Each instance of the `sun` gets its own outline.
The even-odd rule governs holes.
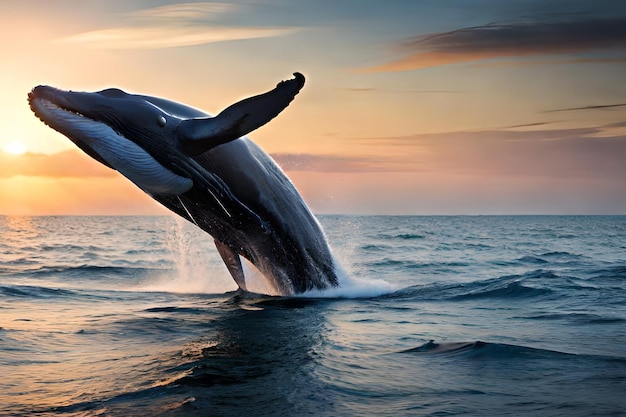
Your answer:
[[[7,144],[3,147],[3,151],[10,154],[15,155],[21,155],[25,154],[27,150],[25,145],[21,142],[17,141],[12,141]]]

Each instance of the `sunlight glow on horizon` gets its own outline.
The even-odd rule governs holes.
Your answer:
[[[23,155],[26,153],[27,149],[25,145],[21,142],[17,141],[13,141],[8,143],[3,147],[3,151],[6,153],[14,155]]]

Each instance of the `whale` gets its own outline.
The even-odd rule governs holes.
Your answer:
[[[36,116],[49,127],[64,135],[89,156],[108,167],[117,171],[166,208],[202,229],[213,238],[217,251],[240,290],[248,291],[242,259],[249,261],[265,278],[271,289],[279,295],[296,295],[312,290],[325,290],[339,285],[338,268],[323,229],[293,184],[274,160],[246,135],[269,122],[289,106],[304,85],[305,77],[296,71],[292,78],[280,82],[270,91],[246,98],[229,106],[214,116],[188,105],[163,98],[131,93],[115,88],[92,92],[66,90],[44,85],[35,86],[28,94],[29,106]]]

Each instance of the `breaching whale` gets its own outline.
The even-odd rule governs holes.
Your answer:
[[[323,230],[291,182],[271,157],[245,135],[268,122],[285,109],[303,87],[305,79],[301,73],[294,73],[294,78],[281,82],[273,89],[263,94],[247,98],[228,107],[214,117],[192,107],[162,98],[127,93],[113,88],[95,92],[64,91],[50,86],[37,86],[28,95],[29,105],[37,117],[50,127],[66,136],[88,155],[119,172],[168,209],[193,223],[213,237],[218,251],[231,275],[241,289],[247,290],[240,256],[250,261],[265,277],[278,294],[289,295],[338,286],[337,269]]]

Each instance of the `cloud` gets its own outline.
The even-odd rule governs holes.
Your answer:
[[[522,131],[505,129],[465,132],[451,132],[432,134],[419,134],[401,137],[354,139],[354,147],[380,148],[397,155],[394,163],[387,163],[387,171],[418,171],[436,173],[455,173],[464,175],[551,178],[565,178],[594,179],[623,182],[626,177],[626,165],[623,160],[626,153],[626,135],[607,136],[604,128],[579,128],[577,129],[563,129]]]
[[[557,109],[544,111],[544,113],[559,112],[571,111],[588,110],[598,110],[613,109],[622,107],[626,107],[626,103],[620,103],[616,104],[594,105],[579,107]]]
[[[381,158],[350,156],[307,154],[276,153],[271,155],[285,171],[304,171],[327,172],[367,172],[387,170],[387,165],[392,161]]]
[[[532,22],[528,21],[505,24],[490,24],[414,37],[395,46],[400,57],[382,65],[364,70],[368,72],[403,71],[459,63],[507,57],[511,58],[537,56],[587,53],[603,50],[626,48],[626,16],[621,16],[606,18],[594,18],[579,16],[577,20]]]
[[[212,23],[219,15],[236,11],[239,7],[231,4],[202,2],[163,6],[131,12],[122,16],[121,20],[131,22],[119,26],[85,32],[57,39],[55,43],[74,44],[80,44],[88,47],[100,49],[152,49],[199,45],[210,43],[237,40],[284,36],[299,29],[294,27],[276,27],[220,26]]]
[[[547,125],[554,123],[555,122],[532,122],[534,123],[529,123],[514,125],[512,125],[500,127],[500,129],[514,129],[530,127],[544,126]]]
[[[610,57],[591,58],[579,58],[557,59],[549,59],[545,58],[532,60],[526,60],[522,61],[518,60],[512,61],[483,61],[473,64],[477,67],[497,67],[524,66],[547,65],[558,65],[581,64],[622,64],[626,63],[626,57]]]
[[[83,44],[92,48],[109,49],[150,49],[167,48],[198,45],[217,42],[280,36],[288,34],[296,30],[295,28],[257,27],[222,27],[188,26],[177,27],[163,26],[148,26],[144,27],[127,27],[107,29],[87,32],[60,39],[59,42]]]
[[[390,89],[368,88],[336,88],[337,91],[352,93],[397,93],[420,94],[427,94],[450,93],[464,93],[467,91],[459,90],[423,90],[401,89]]]
[[[626,154],[626,134],[610,134],[612,128],[623,127],[616,124],[590,128],[554,129],[540,128],[548,123],[538,122],[499,128],[491,130],[448,132],[429,134],[417,134],[399,137],[377,137],[344,139],[351,142],[350,147],[359,155],[272,154],[284,171],[293,172],[344,173],[405,173],[409,175],[465,175],[481,177],[566,178],[591,179],[607,181],[622,181],[626,176],[626,165],[623,161]]]
[[[228,3],[198,2],[200,3],[185,3],[161,6],[148,9],[144,9],[129,13],[127,14],[134,18],[151,20],[160,19],[167,20],[172,24],[174,20],[180,23],[184,23],[189,21],[211,19],[220,14],[234,11],[239,8],[237,5]]]
[[[37,177],[70,178],[99,177],[109,177],[117,175],[115,171],[103,165],[78,151],[72,150],[49,155],[43,154],[29,153],[17,156],[0,152],[0,178],[10,178],[18,176]]]
[[[626,121],[622,121],[624,122],[616,122],[605,125],[605,127],[609,128],[613,128],[626,127]]]

